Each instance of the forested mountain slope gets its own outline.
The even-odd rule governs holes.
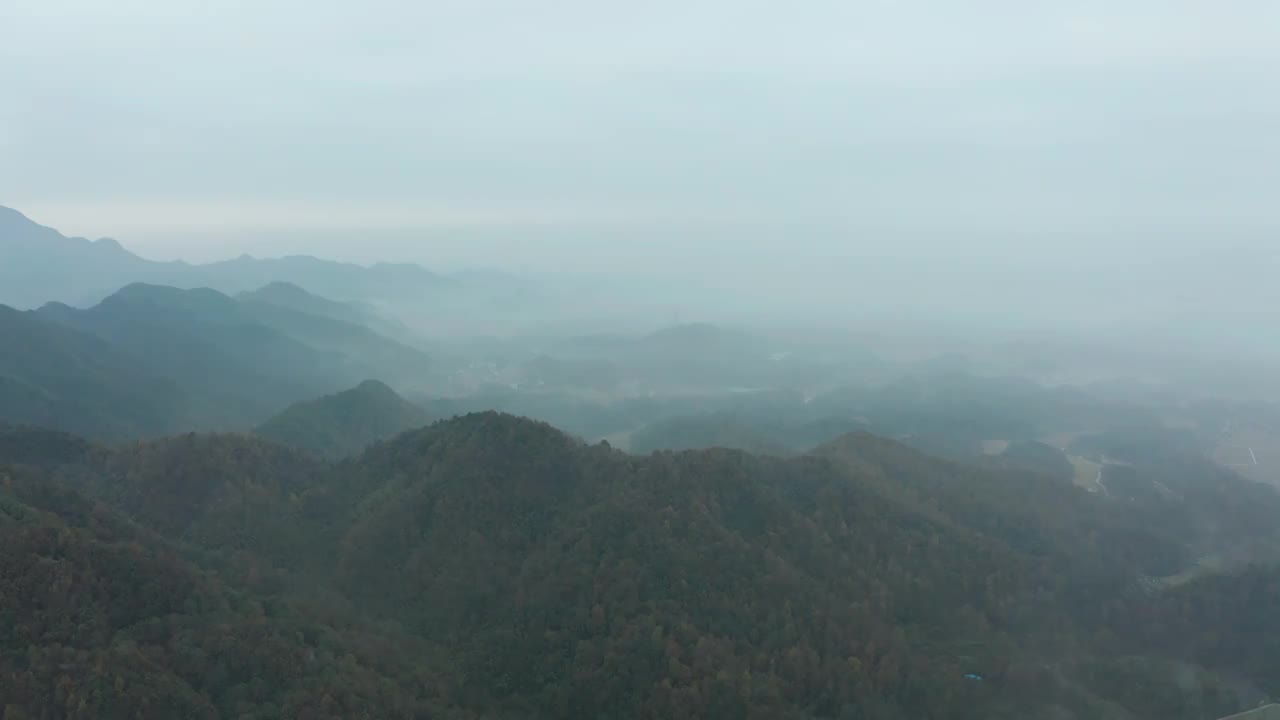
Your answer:
[[[261,323],[247,322],[234,300],[212,290],[186,291],[168,287],[133,285],[123,289],[87,311],[54,304],[43,306],[36,314],[43,319],[89,333],[137,357],[143,370],[185,388],[202,402],[195,412],[201,421],[188,426],[198,428],[242,426],[288,403],[327,390],[334,381],[325,379],[342,372],[341,359],[333,353],[326,354]]]
[[[93,334],[50,321],[31,312],[22,312],[0,305],[0,417],[0,421],[33,424],[64,429],[89,436],[110,439],[169,432],[193,420],[193,401],[186,391],[173,382],[146,372],[141,358]]]
[[[338,615],[288,599],[249,596],[189,561],[175,546],[29,468],[0,466],[0,629],[0,703],[6,718],[146,719],[275,717],[302,718],[374,718],[467,717],[447,714],[433,701],[445,686],[435,675],[432,651],[411,638],[389,639]]]
[[[1275,644],[1247,632],[1211,633],[1233,612],[1232,628],[1267,631],[1275,571],[1265,567],[1194,578],[1174,586],[1149,582],[1190,562],[1211,518],[1245,499],[1265,512],[1277,498],[1218,476],[1205,496],[1226,498],[1175,518],[1171,528],[1126,503],[1086,493],[1057,477],[1015,468],[974,467],[929,458],[895,442],[857,433],[801,456],[780,460],[727,450],[660,452],[642,458],[577,441],[546,424],[483,412],[409,431],[338,464],[326,464],[255,437],[192,435],[109,448],[87,446],[62,435],[19,429],[0,434],[7,514],[0,516],[0,594],[24,635],[5,637],[0,694],[31,716],[70,714],[84,697],[93,717],[145,717],[142,702],[193,717],[295,717],[313,702],[319,717],[423,717],[878,718],[1214,718],[1279,693]],[[83,606],[52,603],[32,590],[62,577],[54,587],[80,587]],[[124,676],[68,686],[59,665]],[[125,576],[160,584],[139,597],[127,594]]]

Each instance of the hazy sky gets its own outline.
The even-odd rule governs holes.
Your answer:
[[[1280,237],[1280,3],[1275,0],[969,0],[676,1],[318,0],[0,0],[0,201],[72,234],[113,235],[145,255],[197,259],[300,251],[352,259],[550,268],[571,255],[581,267],[628,263],[660,265],[678,257],[856,256],[866,253],[1071,255],[1085,248],[1123,253],[1204,248],[1223,242],[1264,244]]]

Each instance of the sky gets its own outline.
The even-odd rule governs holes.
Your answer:
[[[544,271],[722,265],[828,268],[874,256],[1050,260],[1206,252],[1223,245],[1280,246],[1280,4],[1272,0],[1077,0],[915,0],[699,1],[307,0],[2,0],[0,21],[0,202],[71,234],[114,237],[147,257],[197,260],[302,253],[359,261],[415,261],[439,268],[490,267]]]

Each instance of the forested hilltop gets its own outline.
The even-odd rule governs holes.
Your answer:
[[[1089,493],[1057,475],[1018,464],[977,466],[934,459],[893,441],[857,432],[788,459],[718,449],[630,456],[603,444],[584,444],[541,422],[481,412],[410,431],[335,465],[251,436],[192,434],[107,448],[58,432],[12,427],[0,434],[0,688],[6,718],[355,718],[649,717],[654,718],[1215,718],[1278,695],[1280,571],[1265,563],[1190,573],[1209,547],[1236,548],[1246,536],[1261,559],[1276,541],[1277,493],[1209,466],[1162,474],[1169,491],[1194,501],[1157,507]]]
[[[407,429],[427,424],[430,416],[425,409],[407,401],[381,382],[368,379],[354,388],[313,400],[294,404],[256,428],[255,433],[280,443],[304,449],[317,455],[336,459],[357,454],[374,442],[392,437]]]

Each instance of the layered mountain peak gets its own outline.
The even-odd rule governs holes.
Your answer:
[[[122,302],[137,302],[194,305],[220,304],[224,307],[232,307],[236,304],[233,299],[222,293],[207,287],[191,288],[183,288],[140,282],[135,282],[125,286],[104,299],[103,303]]]
[[[295,283],[284,281],[273,281],[254,291],[243,293],[244,297],[255,297],[268,300],[275,299],[290,300],[315,298],[314,295]]]
[[[80,237],[68,237],[53,228],[39,224],[16,209],[0,206],[0,246],[42,257],[57,254],[65,258],[68,254],[81,253],[100,260],[104,258],[138,259],[126,250],[115,239],[105,238],[93,241]],[[22,261],[23,257],[16,257],[11,260]]]
[[[49,235],[62,236],[56,230],[39,224],[21,212],[13,208],[0,205],[0,234],[0,239],[10,239],[14,237],[13,233],[38,233]]]

